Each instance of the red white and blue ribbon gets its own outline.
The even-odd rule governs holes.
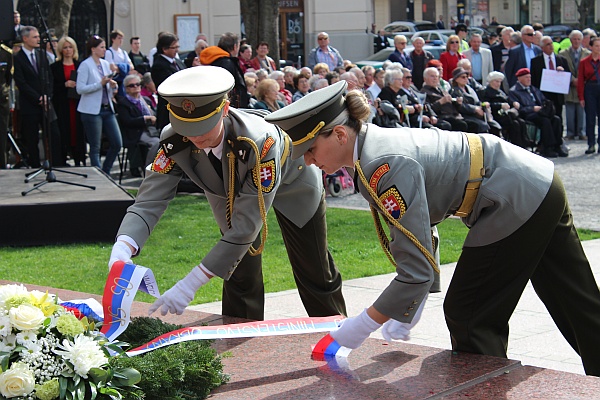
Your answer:
[[[101,331],[110,341],[114,341],[120,334],[126,330],[131,318],[130,312],[136,292],[141,290],[155,297],[160,297],[160,292],[152,271],[144,267],[117,261],[111,268],[104,291],[102,309],[94,305],[95,299],[90,302],[84,300],[67,302],[60,304],[100,320],[104,319]],[[155,349],[190,340],[242,338],[327,332],[338,329],[345,317],[339,316],[295,318],[249,322],[245,323],[210,326],[198,326],[181,328],[158,337],[146,344],[125,353],[131,356],[142,354]],[[328,334],[315,347],[312,357],[318,360],[325,360],[332,357],[339,356],[346,357],[351,350],[340,346]]]
[[[130,311],[137,291],[141,290],[157,298],[161,296],[153,273],[150,269],[132,264],[127,264],[121,261],[114,263],[110,271],[104,291],[103,298],[103,314],[104,319],[101,331],[110,341],[114,341],[122,332],[126,330],[131,318]]]
[[[149,343],[127,352],[128,355],[132,356],[144,353],[155,349],[173,344],[191,340],[241,338],[285,335],[327,332],[337,329],[344,317],[339,316],[296,318],[272,320],[213,326],[198,326],[179,329],[158,337]]]

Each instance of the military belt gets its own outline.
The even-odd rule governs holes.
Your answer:
[[[461,205],[454,215],[462,218],[466,217],[471,213],[481,185],[485,171],[483,164],[483,149],[481,139],[478,134],[465,133],[469,145],[470,161],[470,173]]]

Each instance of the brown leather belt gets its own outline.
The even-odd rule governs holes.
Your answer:
[[[461,205],[454,215],[462,218],[466,217],[471,213],[481,185],[485,171],[483,164],[483,149],[481,139],[478,134],[465,133],[469,145],[470,161],[470,173]]]

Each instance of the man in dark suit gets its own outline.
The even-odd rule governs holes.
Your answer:
[[[554,54],[553,39],[548,36],[543,36],[540,42],[542,49],[542,54],[539,55],[532,59],[531,64],[532,86],[539,88],[541,88],[541,81],[543,69],[547,69],[570,72],[567,60],[562,56]],[[556,115],[562,120],[562,112],[565,101],[565,94],[542,91],[545,97],[553,102],[556,111]]]
[[[20,14],[18,11],[14,11],[14,20],[13,35],[12,39],[13,43],[17,38],[20,38],[21,34],[21,29],[25,26],[21,25],[21,19]]]
[[[178,37],[171,33],[166,33],[158,37],[157,46],[157,52],[154,58],[151,71],[152,79],[156,86],[158,88],[163,81],[173,74],[186,68],[184,64],[180,59],[176,58],[179,48],[179,44]],[[156,126],[159,131],[169,123],[169,113],[167,109],[167,101],[159,95],[157,107],[157,117]]]
[[[568,155],[561,147],[563,142],[562,137],[562,123],[558,116],[548,116],[541,112],[545,98],[541,91],[537,88],[531,85],[531,71],[525,67],[516,72],[517,83],[509,89],[509,98],[511,103],[518,102],[520,106],[519,109],[519,114],[521,118],[534,124],[540,129],[540,142],[538,146],[538,150],[542,156],[549,158],[558,157],[567,157]]]
[[[511,36],[514,31],[513,27],[504,27],[501,32],[501,40],[497,43],[489,48],[492,52],[493,66],[494,70],[500,72],[504,72],[504,66],[508,58],[508,54],[511,47]]]
[[[39,139],[39,130],[45,115],[49,118],[54,112],[50,108],[50,100],[52,96],[53,81],[45,51],[40,51],[40,36],[38,30],[31,26],[24,26],[21,31],[23,47],[14,57],[14,78],[19,91],[19,98],[20,112],[22,117],[21,131],[27,152],[29,165],[34,168],[40,167],[40,156],[38,147]],[[52,160],[55,165],[64,165],[64,160],[61,160],[60,139],[57,125],[55,121],[49,124],[51,137]]]
[[[505,66],[505,75],[510,87],[514,86],[517,81],[515,73],[522,68],[531,68],[531,59],[542,53],[540,47],[534,44],[534,28],[530,25],[526,25],[522,27],[521,32],[522,43],[512,48],[509,52],[509,56]]]
[[[379,52],[379,51],[388,47],[390,47],[390,44],[387,37],[385,35],[385,31],[383,30],[379,30],[378,35],[374,37],[374,47],[375,53]]]

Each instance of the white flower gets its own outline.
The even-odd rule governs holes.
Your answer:
[[[46,318],[42,311],[38,308],[29,304],[22,304],[17,307],[9,309],[9,316],[12,326],[20,330],[35,330],[41,327]]]
[[[41,353],[41,352],[43,348],[41,344],[37,340],[33,340],[31,341],[27,341],[22,343],[26,350],[23,350],[28,353],[35,354]],[[17,340],[18,342],[18,337]]]
[[[0,351],[5,352],[9,352],[13,350],[15,348],[16,344],[16,336],[12,334],[9,335],[5,336],[4,336],[0,342]]]
[[[25,330],[18,333],[17,332],[16,339],[17,343],[21,344],[22,345],[26,345],[33,342],[37,340],[37,335],[35,330]]]
[[[7,314],[6,316],[0,316],[0,337],[4,337],[10,334],[12,329],[11,322],[10,324],[10,319]]]
[[[68,339],[63,340],[62,345],[57,346],[65,351],[57,350],[52,350],[57,354],[61,356],[66,360],[73,364],[76,373],[86,379],[88,371],[92,368],[98,368],[107,363],[108,360],[98,344],[94,339],[83,334],[80,334],[74,337],[74,341],[72,344]]]
[[[16,295],[26,295],[28,292],[26,288],[22,285],[11,284],[9,285],[4,285],[0,286],[0,308],[4,307],[6,299],[7,299]]]
[[[35,380],[33,372],[24,363],[16,362],[6,371],[0,374],[0,394],[7,398],[21,396],[25,396],[33,392],[35,385]]]

